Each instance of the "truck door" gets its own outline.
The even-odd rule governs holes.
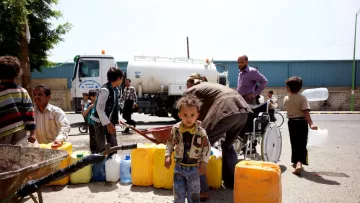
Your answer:
[[[85,58],[86,59],[80,59],[77,69],[78,71],[78,76],[75,82],[76,85],[75,90],[75,94],[77,99],[76,104],[77,110],[80,106],[81,109],[81,105],[80,103],[82,98],[82,94],[85,92],[89,92],[89,90],[94,89],[98,89],[100,88],[102,83],[100,75],[101,60],[100,59],[90,58],[89,59]]]

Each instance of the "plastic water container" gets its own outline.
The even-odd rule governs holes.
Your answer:
[[[322,101],[327,100],[329,95],[328,90],[327,88],[315,88],[313,89],[308,89],[304,90],[301,94],[306,97],[308,101]]]
[[[222,184],[222,157],[214,154],[211,150],[212,154],[207,165],[206,176],[207,183],[210,188],[217,189],[221,188]]]
[[[106,176],[105,165],[106,159],[104,159],[101,163],[97,164],[93,164],[92,167],[92,181],[104,181],[106,180]]]
[[[155,145],[156,144],[152,144],[148,143],[144,144],[139,143],[136,149],[131,150],[131,170],[132,184],[138,186],[149,186],[153,185],[153,164]]]
[[[277,164],[269,162],[257,161],[241,161],[236,165],[235,172],[235,179],[233,196],[234,198],[234,203],[247,203],[254,202],[271,203],[281,203],[282,201],[281,169]]]
[[[260,95],[259,102],[261,104],[265,102],[265,100],[264,96]]]
[[[69,153],[68,157],[61,161],[59,168],[60,170],[69,166],[71,162],[72,146],[73,145],[69,142],[65,142],[61,145],[53,145],[53,143],[44,144],[40,144],[40,148],[52,149],[57,150],[63,150]],[[56,181],[50,182],[52,183],[47,184],[47,186],[62,185],[66,185],[68,184],[70,180],[70,176],[66,176],[66,177]]]
[[[154,153],[154,158],[153,179],[153,184],[154,188],[158,188],[171,189],[173,188],[174,166],[175,166],[174,159],[174,153],[172,153],[172,162],[170,168],[168,169],[164,166],[165,160],[165,151],[166,147],[164,144],[160,144],[156,146]]]
[[[89,183],[91,179],[92,175],[92,169],[91,165],[89,165],[79,170],[74,173],[70,174],[70,181],[72,184]],[[73,164],[77,162],[81,159],[90,154],[90,152],[86,151],[76,151],[71,154],[71,164]]]
[[[121,160],[120,165],[120,182],[125,184],[130,183],[132,182],[131,171],[131,162],[130,155],[126,155],[125,158],[126,159]]]
[[[314,147],[323,147],[327,144],[328,134],[328,130],[326,129],[322,129],[318,128],[320,129],[316,130],[309,129],[308,134],[308,138],[307,147],[308,149],[312,149]]]
[[[105,163],[106,181],[111,182],[117,182],[120,178],[120,165],[121,157],[116,154],[113,155],[113,156],[108,159]]]

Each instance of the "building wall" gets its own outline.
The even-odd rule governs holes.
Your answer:
[[[54,67],[42,68],[41,72],[37,71],[32,72],[31,75],[32,79],[51,79],[62,78],[66,79],[67,87],[70,88],[71,88],[71,81],[73,77],[74,67],[74,63],[62,63],[60,64],[56,64]]]
[[[292,76],[297,76],[302,77],[305,87],[351,87],[352,71],[352,66],[353,62],[349,60],[345,61],[250,61],[249,64],[252,67],[256,67],[268,80],[268,86],[273,87],[284,87],[285,81],[288,78]],[[236,87],[238,78],[239,69],[236,61],[217,61],[216,64],[221,64],[226,66],[229,72],[229,81],[231,87]],[[360,86],[360,62],[356,61],[356,74],[355,80],[357,86]],[[218,72],[224,68],[218,66]]]
[[[37,85],[43,85],[48,86],[51,90],[52,93],[50,103],[59,107],[66,111],[70,111],[71,109],[71,101],[72,99],[70,90],[67,85],[68,83],[67,78],[45,78],[41,79],[32,79],[32,87],[34,87]]]

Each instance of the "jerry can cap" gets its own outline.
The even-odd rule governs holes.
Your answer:
[[[130,155],[126,155],[125,158],[125,160],[130,160]]]
[[[83,156],[83,154],[80,153],[75,156],[78,158],[84,157]]]

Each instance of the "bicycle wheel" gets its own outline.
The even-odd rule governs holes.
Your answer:
[[[278,112],[277,111],[274,115],[274,116],[276,120],[275,119],[275,124],[279,127],[281,127],[282,126],[284,122],[284,118],[282,114]]]
[[[83,124],[79,126],[79,131],[82,133],[87,133],[88,131],[88,127],[84,124]]]

